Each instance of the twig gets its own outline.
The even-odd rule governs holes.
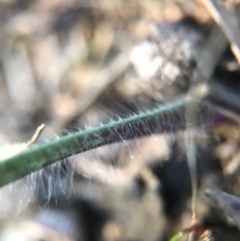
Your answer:
[[[240,33],[238,21],[234,14],[228,11],[227,10],[223,5],[224,4],[220,4],[218,0],[202,0],[209,12],[212,16],[215,21],[219,24],[226,35],[231,45],[231,48],[238,62],[239,64],[240,62]]]
[[[36,140],[38,139],[45,127],[45,126],[43,123],[42,125],[38,127],[32,138],[26,143],[27,145],[28,146],[29,146],[35,143]]]
[[[200,99],[206,97],[209,91],[209,87],[208,82],[218,62],[227,46],[227,41],[220,29],[216,25],[211,32],[210,36],[207,41],[199,58],[198,67],[194,73],[193,81],[193,85],[188,92],[189,96],[194,96],[200,98]],[[187,103],[185,115],[188,126],[186,133],[187,151],[187,159],[190,172],[192,187],[192,221],[195,222],[196,218],[196,203],[198,183],[197,182],[197,167],[195,138],[194,134],[193,129],[197,121],[197,112],[199,103],[196,102],[192,103]],[[194,233],[189,233],[189,240],[192,240]]]

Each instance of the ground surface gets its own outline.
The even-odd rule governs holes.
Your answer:
[[[201,5],[200,1],[163,1],[148,0],[144,1],[102,0],[89,1],[1,0],[0,5],[0,24],[1,28],[0,45],[0,144],[28,141],[38,126],[43,123],[47,126],[37,142],[41,142],[88,126],[95,126],[120,117],[124,118],[140,111],[150,109],[160,104],[165,104],[186,95],[194,84],[194,77],[202,50],[212,31],[214,24],[208,11]],[[191,181],[187,159],[188,148],[185,128],[178,131],[150,135],[140,139],[111,144],[73,157],[46,168],[42,171],[31,175],[16,183],[8,185],[1,190],[0,224],[2,240],[72,240],[91,241],[95,240],[112,241],[144,241],[167,240],[177,232],[191,225]],[[216,89],[212,88],[205,107],[197,106],[198,128],[194,129],[196,147],[198,190],[197,201],[197,220],[203,219],[204,215],[209,213],[209,202],[203,194],[205,189],[215,187],[240,196],[239,177],[240,138],[238,97],[240,89],[239,80],[240,75],[239,66],[228,47],[219,61],[210,82]],[[208,220],[219,219],[213,214]],[[181,112],[183,119],[186,113]],[[232,97],[235,101],[233,106]]]

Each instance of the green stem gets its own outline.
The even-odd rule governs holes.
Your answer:
[[[170,241],[177,241],[181,238],[183,237],[183,233],[181,232],[178,233],[171,238]]]
[[[147,112],[138,114],[125,119],[121,119],[117,121],[113,121],[107,124],[94,127],[67,135],[30,148],[14,156],[0,162],[0,186],[2,186],[19,179],[46,166],[76,154],[104,145],[112,143],[136,138],[154,133],[158,133],[185,128],[185,120],[182,113],[185,105],[191,99],[187,98],[183,98],[173,103],[168,104]]]

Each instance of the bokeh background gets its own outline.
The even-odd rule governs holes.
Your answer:
[[[214,23],[200,1],[174,0],[5,0],[0,0],[0,142],[2,146],[7,143],[25,142],[31,138],[37,127],[44,123],[46,127],[39,139],[39,143],[83,128],[109,122],[112,119],[123,118],[133,114],[177,99],[188,92],[199,55]],[[186,157],[186,142],[184,129],[175,132],[153,135],[139,139],[105,146],[70,158],[24,178],[1,189],[0,196],[0,240],[48,241],[52,240],[93,241],[145,241],[168,240],[174,234],[191,224],[191,182]],[[198,205],[199,218],[207,210],[202,193],[205,188],[216,187],[239,194],[238,186],[239,144],[240,136],[237,112],[232,112],[236,118],[223,117],[212,108],[210,117],[196,132],[199,188]],[[239,68],[231,52],[227,50],[215,73],[216,77],[227,88],[238,93]]]

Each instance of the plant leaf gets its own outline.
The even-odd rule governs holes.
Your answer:
[[[138,114],[125,119],[121,119],[117,121],[113,121],[107,124],[96,127],[90,128],[61,137],[36,146],[31,147],[7,159],[0,161],[0,187],[18,179],[24,177],[24,176],[63,159],[82,152],[104,145],[125,140],[137,138],[146,135],[150,135],[153,133],[160,133],[185,128],[185,120],[183,116],[183,107],[190,101],[194,101],[190,98],[186,97],[180,99],[177,101],[157,108],[147,112]]]

